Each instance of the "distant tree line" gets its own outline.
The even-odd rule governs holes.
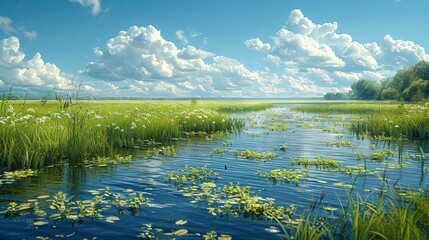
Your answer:
[[[380,83],[374,80],[361,79],[352,84],[350,93],[327,93],[323,98],[327,100],[343,100],[347,99],[368,100],[393,100],[416,101],[429,98],[429,62],[422,61],[408,68],[402,69],[397,72],[395,76],[385,79]]]

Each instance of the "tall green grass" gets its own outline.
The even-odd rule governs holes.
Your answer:
[[[349,190],[346,204],[339,200],[340,208],[336,213],[327,213],[326,209],[323,205],[313,208],[300,215],[296,221],[284,221],[276,220],[282,228],[287,239],[300,239],[304,240],[329,239],[348,239],[355,240],[378,239],[396,240],[411,239],[429,239],[429,196],[427,191],[420,191],[416,192],[399,190],[392,187],[387,187],[378,192],[367,196],[364,200],[360,194],[354,194]]]
[[[420,139],[429,139],[429,111],[426,104],[418,105],[400,105],[395,111],[388,111],[378,112],[359,119],[353,122],[351,128],[352,131],[358,134],[367,134],[373,136],[383,136],[397,138]]]
[[[302,105],[293,108],[298,111],[325,114],[354,114],[350,116],[351,126],[351,130],[358,135],[369,135],[375,137],[404,138],[413,139],[429,139],[429,114],[428,103],[423,102],[419,104],[405,104],[396,102],[343,102],[338,103]]]
[[[118,149],[140,147],[152,142],[166,143],[174,139],[188,136],[193,132],[203,133],[228,132],[236,132],[244,125],[241,119],[231,117],[218,111],[224,107],[232,106],[239,107],[239,104],[225,102],[221,104],[200,102],[191,104],[187,101],[109,101],[69,102],[66,106],[63,102],[55,101],[50,102],[26,101],[10,101],[3,99],[0,103],[0,165],[10,169],[23,168],[38,168],[55,163],[63,159],[74,162],[98,156],[107,156],[115,154]],[[249,104],[245,103],[243,108],[252,109]]]

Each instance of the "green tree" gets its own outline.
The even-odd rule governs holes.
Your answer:
[[[380,95],[380,99],[383,100],[395,100],[399,99],[401,95],[399,91],[398,90],[391,87],[389,87],[384,89],[383,89]]]
[[[335,94],[335,99],[338,100],[348,100],[349,98],[348,94],[346,93],[341,93],[339,92]]]
[[[382,88],[381,84],[373,80],[368,80],[362,79],[358,81],[354,83],[353,83],[351,87],[353,92],[354,98],[361,100],[374,100],[378,99]]]
[[[419,101],[428,97],[428,81],[420,79],[419,80],[413,81],[408,88],[407,88],[403,91],[402,96],[406,101]]]
[[[334,100],[335,98],[335,94],[333,93],[326,93],[324,97],[325,100]]]
[[[429,80],[429,62],[423,61],[420,62],[413,66],[411,68],[415,77],[414,80],[417,79]]]

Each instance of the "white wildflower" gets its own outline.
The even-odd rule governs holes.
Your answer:
[[[12,105],[9,105],[8,110],[7,108],[6,113],[13,113],[14,111],[14,109]]]

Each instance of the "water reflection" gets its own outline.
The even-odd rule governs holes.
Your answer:
[[[77,164],[69,164],[66,169],[65,179],[67,186],[67,192],[73,196],[77,196],[81,194],[82,194],[86,187],[87,177],[86,170],[81,166]]]

